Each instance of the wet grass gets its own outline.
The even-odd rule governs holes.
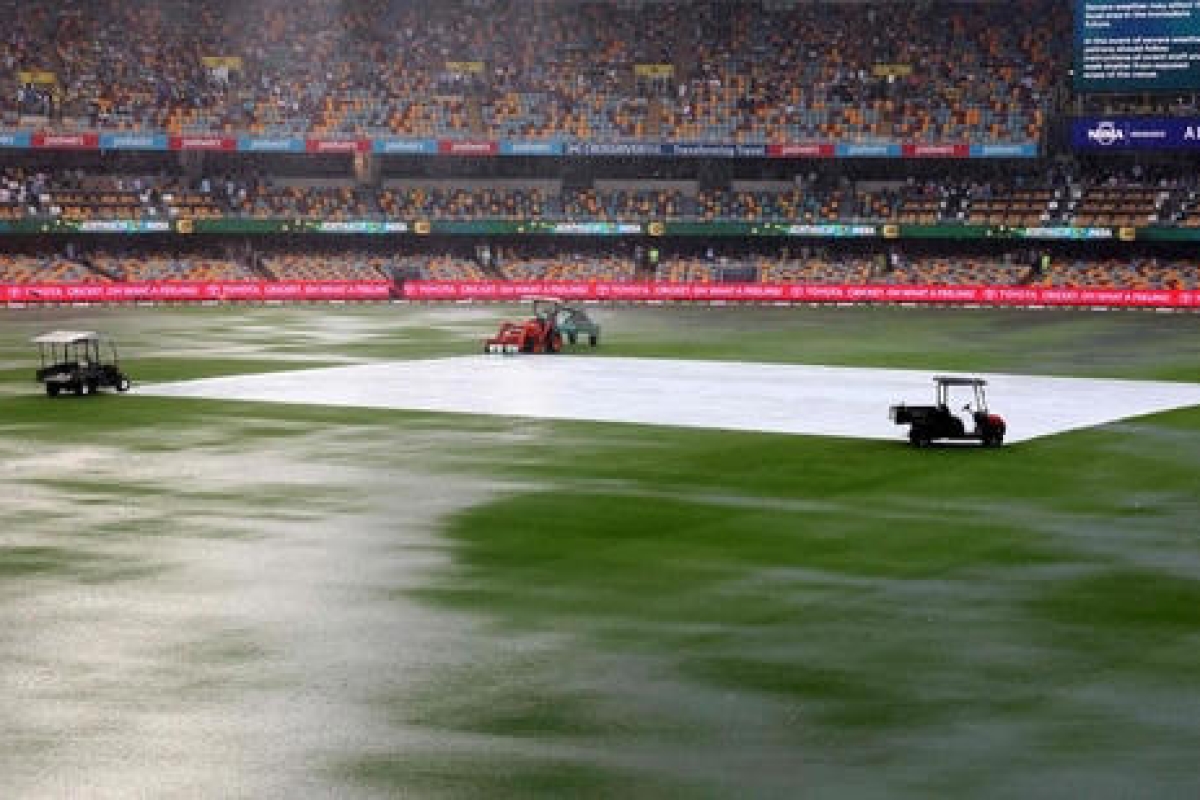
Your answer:
[[[355,782],[378,786],[406,787],[413,793],[429,798],[514,797],[631,798],[699,798],[720,796],[697,786],[681,787],[658,781],[635,770],[621,770],[608,765],[583,765],[572,759],[530,759],[514,754],[486,758],[440,754],[398,753],[361,759],[343,770]]]
[[[1193,667],[1200,636],[1200,409],[1187,409],[990,451],[946,447],[916,452],[899,443],[598,424],[110,395],[51,401],[39,395],[26,368],[0,370],[0,414],[6,460],[61,457],[58,467],[11,469],[3,511],[15,536],[0,537],[0,587],[19,595],[54,585],[160,578],[153,561],[98,553],[70,524],[72,502],[136,511],[85,532],[104,542],[157,544],[166,535],[192,544],[238,547],[257,524],[303,533],[318,520],[341,535],[375,507],[380,529],[408,532],[406,510],[345,481],[328,490],[268,474],[228,475],[220,485],[188,480],[191,457],[257,458],[430,477],[465,476],[504,487],[492,499],[452,514],[435,538],[377,543],[376,558],[433,558],[432,573],[369,586],[372,614],[386,620],[419,606],[478,627],[468,646],[445,643],[422,653],[419,680],[376,665],[368,675],[323,675],[314,696],[351,697],[365,719],[396,736],[358,750],[323,751],[295,769],[321,771],[367,794],[422,797],[985,796],[1117,796],[1133,785],[1144,795],[1196,796],[1195,745],[1200,739],[1200,680]],[[606,354],[1200,380],[1200,316],[881,309],[757,309],[601,309]],[[4,318],[0,362],[27,359],[21,335],[53,327],[109,328],[125,344],[135,381],[171,380],[382,359],[475,353],[472,339],[517,309],[472,310],[263,308],[40,312]],[[222,682],[283,656],[263,630],[239,630],[196,640],[163,658],[192,663],[203,680],[189,691],[208,702],[255,703]],[[130,469],[94,474],[69,460],[87,446],[128,455]],[[140,456],[173,466],[170,476],[135,473]],[[348,602],[361,575],[341,574],[336,602]],[[360,641],[366,651],[411,647],[401,638]],[[22,493],[35,491],[46,517],[22,508]],[[361,722],[330,717],[330,727]]]
[[[161,573],[163,567],[138,560],[125,560],[71,546],[27,545],[0,546],[0,590],[20,591],[31,580],[52,580],[76,582],[82,585],[106,584],[147,578]]]
[[[950,449],[923,452],[885,443],[672,430],[608,436],[596,428],[589,458],[543,443],[514,448],[492,468],[547,485],[457,514],[447,529],[455,559],[438,586],[417,592],[425,600],[491,618],[507,635],[572,633],[567,655],[589,649],[652,660],[673,695],[725,698],[771,710],[738,730],[764,747],[790,747],[835,769],[828,785],[846,793],[855,749],[877,751],[879,780],[891,787],[921,756],[913,743],[948,738],[940,757],[977,764],[957,777],[958,790],[980,795],[1000,763],[1025,757],[1024,743],[996,741],[1016,726],[1059,741],[1064,755],[1030,768],[1045,774],[1079,758],[1101,770],[1120,756],[1153,747],[1172,764],[1186,759],[1183,746],[1164,745],[1133,719],[1139,697],[1153,697],[1166,685],[1191,709],[1200,703],[1200,677],[1189,671],[1191,649],[1200,639],[1200,543],[1194,522],[1200,510],[1200,475],[1193,450],[1163,444],[1200,431],[1200,410],[1188,409],[1108,428],[1049,438],[996,452]],[[654,712],[683,726],[715,760],[724,740],[721,720],[692,720],[682,707]],[[747,794],[774,796],[777,786],[803,786],[803,769],[776,765],[747,782]],[[505,719],[513,732],[554,737],[558,727],[517,706]],[[1200,740],[1200,724],[1175,717],[1167,727],[1189,740]],[[609,675],[608,697],[626,697],[635,676]],[[479,696],[475,718],[485,731],[496,703]],[[567,440],[585,439],[587,424],[557,425]],[[440,725],[448,717],[437,707],[423,709],[427,724]],[[1147,785],[1156,785],[1154,770],[1127,765]],[[454,726],[474,728],[461,705],[453,711]],[[601,702],[571,712],[600,718]],[[678,732],[663,732],[656,741],[681,743]],[[961,738],[952,732],[964,725],[975,733]]]

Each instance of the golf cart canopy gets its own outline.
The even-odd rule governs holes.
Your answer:
[[[523,299],[527,302],[543,302],[548,303],[563,304],[564,302],[563,298],[551,296],[528,296]]]
[[[101,336],[97,332],[77,331],[52,331],[32,338],[31,342],[39,344],[57,344],[66,345],[87,342],[97,342],[101,340]]]
[[[984,379],[972,377],[946,376],[935,376],[933,379],[936,384],[947,386],[965,386],[978,387],[985,386],[987,382]]]

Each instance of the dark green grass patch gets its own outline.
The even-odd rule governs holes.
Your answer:
[[[693,785],[675,785],[641,773],[635,769],[622,770],[608,764],[590,764],[587,757],[548,756],[540,760],[520,751],[487,757],[418,752],[366,757],[342,769],[352,780],[403,794],[415,793],[422,797],[451,800],[481,797],[512,797],[631,798],[702,798],[720,796]]]
[[[1069,726],[1074,740],[1045,763],[1108,759],[1125,748],[1143,750],[1153,739],[1154,724],[1127,721],[1103,696],[1076,696],[1108,684],[1127,698],[1167,685],[1200,702],[1200,679],[1187,671],[1190,643],[1200,637],[1194,585],[1200,549],[1194,525],[1200,502],[1196,454],[1177,440],[1200,433],[1200,409],[1185,410],[992,451],[952,448],[916,451],[899,443],[560,423],[551,440],[473,452],[465,465],[543,485],[461,512],[446,528],[455,562],[419,597],[493,620],[506,635],[571,632],[570,653],[588,650],[651,659],[670,692],[771,709],[741,732],[837,764],[863,750],[875,753],[881,774],[900,774],[908,762],[929,757],[911,749],[962,728],[976,732],[949,748],[964,758],[953,785],[978,789],[998,759],[1023,757],[1020,744],[1005,743],[988,756],[984,742],[1022,727],[1051,742],[1065,730],[1056,714],[1095,723]],[[417,716],[429,725],[495,731],[494,702],[465,692],[453,709],[421,705]],[[719,748],[720,722],[696,722],[682,735],[689,713],[669,702],[651,712],[667,723],[657,739]],[[519,703],[504,707],[503,725],[526,736],[555,736],[562,725]],[[597,722],[606,703],[582,694],[560,707]],[[620,670],[610,677],[607,705],[630,694]],[[786,785],[800,776],[771,772]],[[579,459],[581,442],[590,442],[587,459]]]
[[[89,552],[76,547],[41,545],[0,546],[0,589],[20,589],[28,579],[56,579],[74,581],[84,584],[103,584],[127,580],[141,579],[160,572],[161,567],[139,560],[125,559]]]

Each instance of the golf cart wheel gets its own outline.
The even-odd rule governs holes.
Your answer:
[[[52,397],[56,397],[59,395],[61,387],[56,383],[48,383],[45,385],[45,389],[47,396]]]
[[[568,334],[568,342],[572,345],[576,345],[578,338],[578,332],[573,331]]]
[[[993,433],[984,438],[983,443],[985,447],[1000,447],[1003,442],[1003,434],[997,433]]]
[[[88,385],[82,381],[77,381],[73,386],[74,393],[78,396],[85,396],[88,392]]]
[[[909,434],[909,441],[914,447],[923,448],[930,446],[932,439],[925,430],[913,428]]]
[[[591,334],[589,337],[589,344],[592,348],[598,346],[599,340],[599,334]]]
[[[131,387],[131,382],[129,378],[125,376],[121,376],[118,381],[116,387],[119,392],[127,392]]]

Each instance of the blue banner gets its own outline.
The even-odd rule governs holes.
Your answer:
[[[897,143],[840,143],[835,145],[835,156],[847,158],[861,157],[896,158],[903,156],[903,147]]]
[[[557,140],[537,141],[516,141],[506,140],[499,143],[499,153],[503,155],[522,156],[558,156],[563,154],[564,150],[563,142]]]
[[[296,137],[260,137],[240,136],[237,141],[237,150],[243,152],[305,152],[306,148],[305,139]]]
[[[119,133],[115,134],[100,134],[98,144],[99,148],[103,150],[135,150],[139,151],[154,150],[167,150],[169,146],[169,138],[164,134]]]
[[[382,139],[373,139],[372,144],[372,152],[379,154],[410,155],[436,155],[438,151],[438,144],[436,140],[428,139],[417,139],[386,138]]]
[[[0,147],[15,148],[27,148],[31,147],[31,134],[26,132],[20,132],[12,133],[6,132],[0,134]]]
[[[1200,149],[1200,117],[1091,117],[1074,119],[1072,125],[1072,144],[1075,149],[1120,151],[1139,150]]]
[[[1038,154],[1038,147],[1036,143],[1012,143],[1008,144],[970,144],[970,158],[1036,158]]]

